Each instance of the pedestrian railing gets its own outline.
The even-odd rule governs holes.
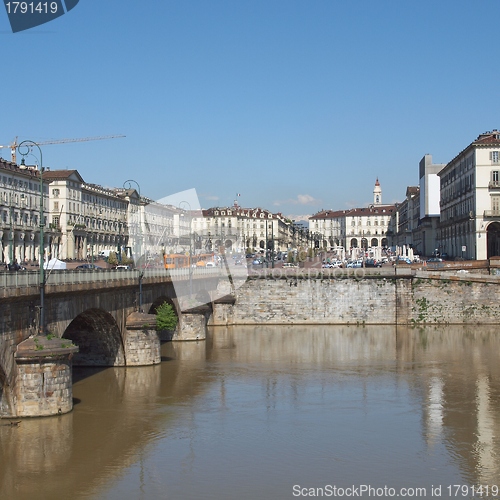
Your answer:
[[[167,270],[163,269],[151,269],[117,270],[113,269],[65,270],[45,270],[45,285],[61,285],[85,283],[130,280],[137,280],[142,273],[143,279],[156,279],[159,281],[165,281],[181,279],[182,280],[191,278],[196,279],[211,277],[218,277],[223,270],[220,268],[199,268],[192,269],[184,268]],[[40,286],[40,274],[38,270],[31,271],[8,271],[0,272],[0,288],[12,288]]]

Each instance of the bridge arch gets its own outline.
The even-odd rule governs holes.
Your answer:
[[[148,311],[148,314],[156,314],[157,312],[157,308],[166,302],[167,303],[171,305],[178,316],[177,303],[178,302],[174,299],[170,297],[162,295],[162,296],[157,297],[151,305]]]
[[[79,347],[79,352],[74,355],[73,364],[79,366],[125,366],[125,352],[122,338],[119,327],[112,315],[102,309],[92,308],[79,314],[69,325],[66,329],[62,337],[70,340]]]

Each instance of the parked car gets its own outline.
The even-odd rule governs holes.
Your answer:
[[[357,261],[352,261],[347,263],[346,267],[349,268],[361,268],[362,266],[362,260],[355,260]]]
[[[252,263],[254,265],[258,265],[262,264],[262,261],[259,259],[254,259]]]
[[[131,266],[127,265],[117,265],[115,268],[115,269],[120,270],[130,270],[132,269]]]
[[[399,256],[397,260],[397,263],[401,264],[402,263],[410,264],[413,262],[407,257],[403,257]]]
[[[216,267],[216,264],[214,262],[210,261],[208,262],[206,262],[205,267]]]
[[[83,264],[78,266],[74,269],[81,270],[98,270],[102,269],[101,267],[94,264]]]
[[[378,261],[375,259],[367,259],[365,262],[365,267],[382,267],[382,263]]]
[[[17,263],[14,263],[8,264],[8,270],[11,271],[24,271],[27,269],[23,266],[22,266],[16,262]]]
[[[443,262],[443,259],[438,257],[432,257],[427,260],[428,264],[429,262],[432,263],[439,262]]]

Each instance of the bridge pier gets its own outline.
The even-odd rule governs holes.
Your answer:
[[[202,306],[186,311],[182,311],[182,313],[179,317],[179,324],[172,338],[172,341],[183,341],[206,340],[208,319],[211,313],[211,308],[207,306]]]
[[[229,318],[231,318],[235,302],[236,302],[234,295],[226,295],[214,301],[212,305],[213,311],[209,324],[212,326],[227,326],[229,323]]]
[[[127,366],[144,366],[158,364],[161,362],[160,346],[160,339],[156,327],[156,315],[140,313],[135,312],[131,314],[127,319],[126,328],[123,333],[125,356]]]
[[[12,396],[13,400],[12,417],[31,417],[48,416],[68,413],[73,409],[72,386],[72,358],[74,353],[78,351],[78,347],[63,339],[49,339],[42,336],[28,339],[18,345],[14,358],[17,366],[16,381]]]

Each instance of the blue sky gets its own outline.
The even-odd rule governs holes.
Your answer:
[[[81,0],[71,12],[42,26],[13,35],[4,9],[0,10],[0,43],[2,58],[0,144],[9,145],[16,137],[38,141],[123,134],[125,138],[43,146],[43,164],[53,169],[76,168],[87,182],[119,187],[130,178],[140,183],[141,194],[157,199],[195,187],[203,208],[232,204],[238,192],[241,206],[260,206],[289,215],[311,214],[323,208],[340,209],[370,204],[376,177],[380,179],[384,202],[402,201],[407,186],[418,184],[418,163],[424,154],[432,154],[435,163],[446,163],[484,131],[500,127],[498,89],[499,66],[497,60],[499,0],[463,1],[348,0],[252,1]]]

